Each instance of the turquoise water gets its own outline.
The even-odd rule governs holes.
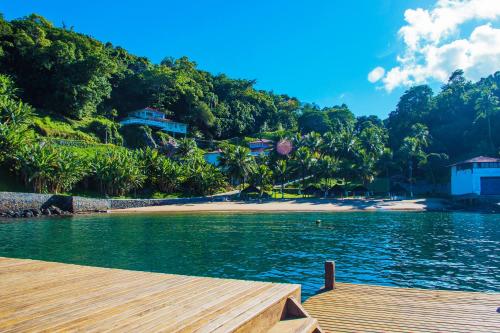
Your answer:
[[[89,265],[181,274],[295,283],[302,284],[304,298],[314,294],[323,283],[323,261],[336,260],[337,281],[395,286],[482,291],[500,291],[500,215],[472,213],[351,212],[347,213],[227,213],[120,215],[109,214],[29,220],[11,220],[0,224],[0,256],[28,258]],[[318,219],[323,220],[319,226],[314,223]]]

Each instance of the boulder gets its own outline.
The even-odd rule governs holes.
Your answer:
[[[63,211],[58,207],[52,205],[52,206],[49,207],[50,212],[52,213],[50,214],[57,215],[62,215],[63,213]]]

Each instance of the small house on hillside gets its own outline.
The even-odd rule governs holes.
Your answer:
[[[500,159],[496,158],[481,156],[479,156],[474,158],[460,162],[451,165],[451,194],[455,196],[464,195],[478,195],[482,196],[495,195],[500,195]]]
[[[153,128],[157,128],[161,130],[166,132],[171,133],[175,136],[176,133],[182,134],[186,135],[187,131],[187,125],[183,123],[175,122],[169,119],[167,119],[165,113],[153,108],[147,107],[129,113],[127,117],[119,123],[124,126],[129,125],[145,125]]]
[[[271,140],[265,139],[259,139],[249,143],[249,147],[251,151],[251,155],[254,156],[258,156],[261,154],[268,155],[271,149],[272,151],[274,144],[275,143]]]

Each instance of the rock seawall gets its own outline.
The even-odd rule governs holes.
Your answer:
[[[11,192],[0,192],[0,213],[13,212],[21,212],[29,210],[43,210],[52,207],[56,207],[64,211],[74,213],[97,212],[106,211],[110,209],[120,209],[164,205],[194,203],[214,201],[217,197],[222,198],[223,196],[200,197],[184,198],[162,199],[108,199],[90,198],[75,196],[68,196],[48,194],[25,193]]]
[[[190,203],[207,202],[214,199],[211,197],[195,197],[191,198],[184,198],[162,199],[109,199],[110,209],[116,209],[133,208],[153,206]]]
[[[66,211],[71,211],[71,197],[67,196],[47,194],[26,193],[8,192],[0,192],[0,212],[15,211],[21,211],[33,209],[43,209],[54,206]]]

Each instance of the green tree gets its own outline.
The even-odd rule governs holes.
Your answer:
[[[29,127],[32,123],[33,110],[29,105],[25,104],[21,101],[17,100],[16,94],[17,90],[10,78],[4,75],[0,75],[0,163],[1,163],[11,156],[27,143]]]
[[[422,165],[426,160],[427,155],[424,149],[428,146],[429,142],[429,133],[427,127],[422,124],[418,123],[412,126],[412,131],[411,136],[404,137],[403,143],[400,148],[399,153],[401,159],[406,162],[408,169],[408,178],[410,185],[413,184],[414,180],[413,178],[414,166],[418,165]],[[410,196],[413,196],[413,192],[414,191],[410,190]]]
[[[306,110],[298,119],[298,123],[299,129],[301,133],[309,133],[314,131],[322,134],[331,130],[328,117],[324,112],[317,110]]]
[[[50,145],[44,144],[34,144],[25,146],[15,154],[16,163],[15,168],[21,176],[26,186],[31,186],[34,192],[41,193],[59,193],[72,190],[76,183],[82,180],[89,172],[89,166],[87,161],[74,153],[60,147],[56,148]]]
[[[194,154],[190,158],[185,160],[182,166],[185,170],[185,175],[183,181],[183,186],[186,193],[194,195],[207,195],[215,193],[226,185],[223,175],[219,169],[206,162],[201,154]]]
[[[287,160],[283,159],[280,159],[275,162],[274,167],[274,172],[273,174],[277,177],[279,182],[280,182],[281,188],[281,198],[284,199],[284,192],[286,179],[288,171],[288,165]]]
[[[316,170],[316,175],[320,180],[320,186],[324,193],[324,197],[326,197],[329,189],[333,186],[333,179],[338,175],[339,167],[339,160],[336,158],[328,155],[324,155],[319,158],[317,163]]]
[[[195,140],[186,138],[178,140],[178,145],[176,151],[176,155],[177,155],[181,157],[187,157],[191,154],[195,152],[198,148]]]
[[[499,97],[495,96],[491,90],[492,89],[486,89],[480,92],[480,96],[477,100],[475,106],[476,113],[476,117],[475,122],[479,119],[486,119],[487,123],[487,130],[488,140],[490,148],[490,153],[496,153],[492,133],[492,127],[491,123],[492,119],[500,110],[500,101]]]
[[[153,185],[161,191],[167,193],[173,193],[179,191],[186,175],[183,169],[183,165],[180,164],[165,157],[161,157],[156,159],[153,166],[154,174],[152,179],[153,181]]]
[[[303,190],[305,187],[305,183],[306,177],[313,167],[316,162],[316,158],[311,152],[309,148],[304,146],[299,148],[295,151],[293,160],[295,167],[296,172],[300,175],[301,181],[301,189]]]
[[[97,185],[99,192],[104,195],[117,196],[122,196],[140,188],[144,183],[146,179],[144,164],[140,159],[140,153],[131,151],[124,149],[113,149],[102,152],[98,152],[95,156],[92,162],[92,177]]]
[[[117,69],[116,62],[110,57],[109,50],[106,46],[84,35],[56,27],[39,15],[33,15],[9,22],[11,33],[0,37],[0,41],[4,54],[0,61],[0,69],[4,72],[16,77],[16,82],[22,90],[22,99],[28,102],[35,107],[52,110],[62,114],[77,118],[95,113],[99,104],[110,95],[111,90],[110,79]]]
[[[234,180],[238,182],[240,186],[240,195],[244,185],[246,181],[255,162],[253,158],[250,154],[250,150],[247,147],[226,145],[222,149],[222,151],[219,159],[220,165],[231,180]]]
[[[412,126],[417,123],[425,123],[433,109],[433,91],[429,86],[425,85],[412,87],[402,95],[397,105],[396,110],[390,113],[387,121],[387,126],[390,136],[390,145],[393,150],[398,150],[402,144],[403,140],[411,130]]]
[[[273,174],[270,168],[265,164],[258,164],[253,167],[250,172],[250,181],[251,185],[256,186],[259,190],[259,195],[261,199],[264,192],[272,189]]]

